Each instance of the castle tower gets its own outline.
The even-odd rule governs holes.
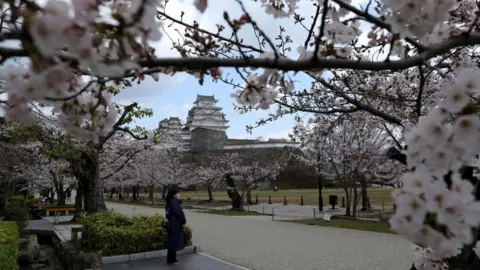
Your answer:
[[[224,148],[227,140],[226,131],[229,127],[227,124],[229,121],[225,119],[225,115],[222,111],[222,108],[217,106],[218,99],[217,101],[214,96],[198,95],[194,103],[195,105],[189,110],[186,125],[189,129],[191,133],[191,147],[192,151],[197,151],[220,150]]]
[[[188,113],[186,126],[187,126],[191,132],[197,128],[202,128],[212,130],[216,130],[226,132],[229,126],[227,124],[229,121],[225,119],[225,115],[222,111],[222,108],[217,106],[218,99],[217,101],[214,97],[214,95],[210,96],[204,95],[198,95],[194,103],[195,105],[190,109]]]
[[[181,148],[186,150],[190,148],[191,140],[190,132],[187,128],[182,125],[180,118],[176,117],[171,117],[168,119],[166,118],[159,122],[159,132],[165,132],[167,136],[171,136],[176,145],[178,142],[181,146]]]

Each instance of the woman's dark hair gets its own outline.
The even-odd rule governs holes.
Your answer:
[[[175,186],[171,186],[168,191],[166,197],[166,206],[164,207],[168,208],[170,204],[170,200],[174,198],[174,195],[178,194],[180,191],[180,189],[179,188]]]

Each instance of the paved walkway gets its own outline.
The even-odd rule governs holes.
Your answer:
[[[296,224],[208,214],[185,211],[188,223],[193,229],[193,241],[199,245],[202,251],[224,260],[256,270],[276,270],[280,269],[325,270],[333,269],[338,270],[401,270],[410,269],[412,254],[411,243],[396,235]],[[107,203],[107,207],[125,215],[147,215],[164,214],[163,209],[112,203]]]
[[[168,269],[177,270],[193,270],[191,269],[200,270],[244,270],[245,268],[238,267],[234,265],[228,264],[224,262],[219,261],[207,255],[200,253],[194,253],[196,254],[181,256],[177,258],[180,262],[174,265],[166,265],[166,258],[158,258],[145,260],[141,260],[133,261],[128,263],[114,264],[108,265],[103,267],[102,270],[120,270],[124,269],[139,270],[164,270]]]

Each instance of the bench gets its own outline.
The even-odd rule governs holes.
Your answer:
[[[65,212],[67,216],[69,213],[70,212],[76,212],[76,209],[74,208],[45,208],[46,214],[48,216],[49,216],[51,211],[52,213],[53,211],[54,215],[57,215],[57,212]]]

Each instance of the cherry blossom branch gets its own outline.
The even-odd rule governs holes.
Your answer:
[[[134,159],[136,155],[142,151],[143,150],[137,150],[127,157],[127,158],[119,167],[112,172],[105,176],[100,179],[105,180],[111,177],[116,174],[122,170],[128,165],[130,161]]]
[[[389,31],[391,31],[391,26],[380,19],[375,17],[368,13],[368,10],[364,11],[361,10],[352,6],[352,5],[348,4],[341,0],[331,0],[334,2],[340,6],[340,7],[352,12],[357,15],[364,18],[369,22],[373,24],[383,28]],[[419,43],[415,40],[409,37],[406,37],[405,40],[413,45],[421,52],[427,49],[428,48]]]
[[[239,43],[235,41],[217,34],[211,32],[206,30],[199,27],[196,27],[195,29],[200,32],[206,34],[207,34],[218,39],[219,40],[231,43],[239,47],[249,49],[256,52],[262,53],[265,52],[261,49],[252,46],[247,44]],[[158,15],[159,14],[164,17],[173,22],[181,25],[187,28],[190,28],[192,29],[195,27],[192,25],[176,19],[161,11],[158,11]]]

